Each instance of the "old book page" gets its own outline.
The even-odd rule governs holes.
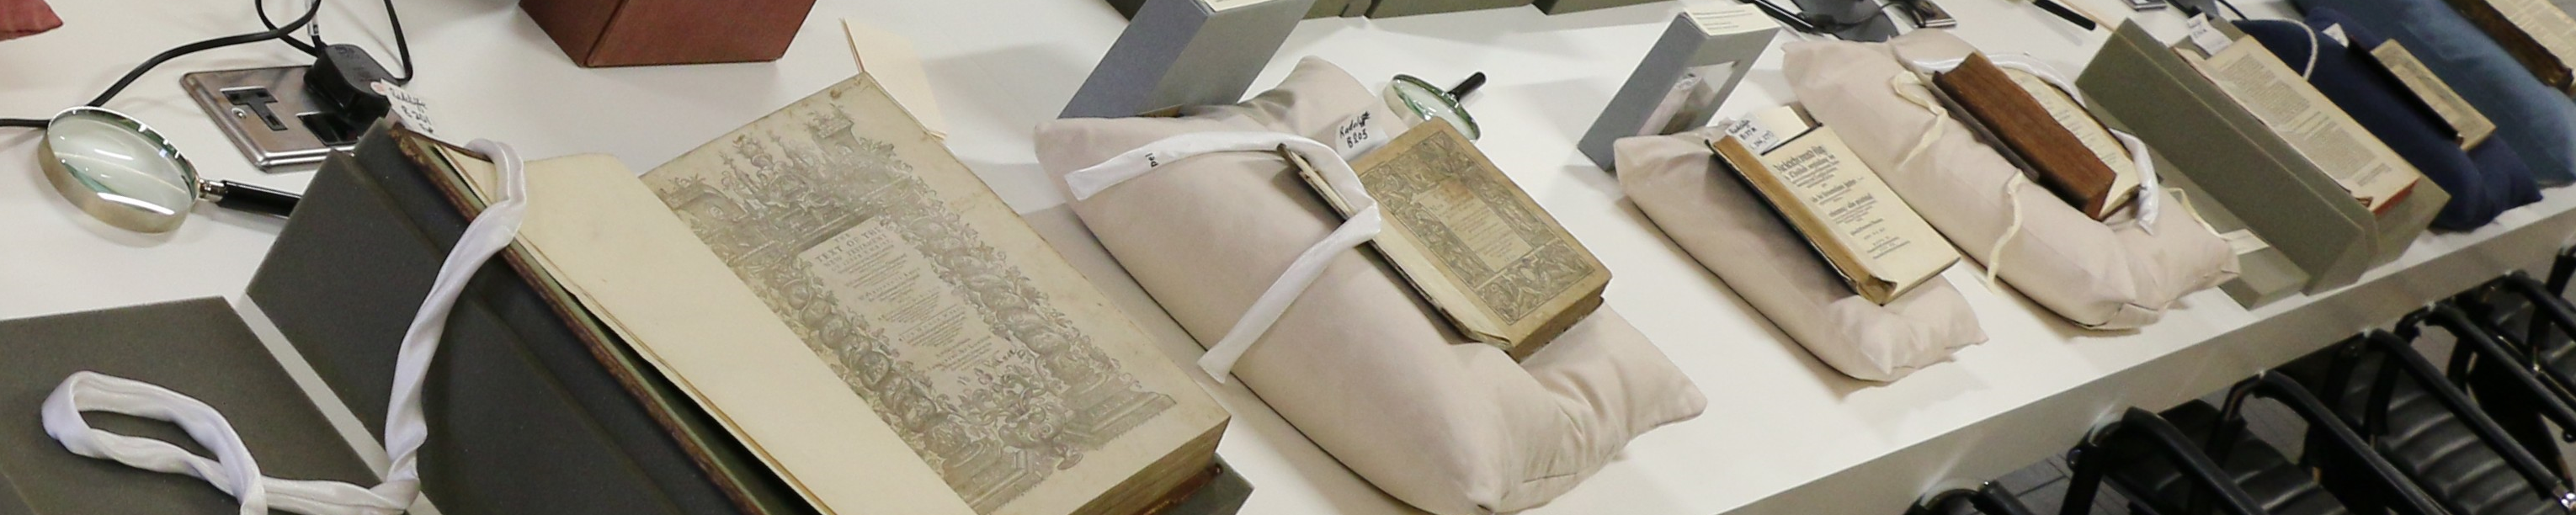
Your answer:
[[[2453,130],[2460,147],[2464,150],[2474,148],[2491,136],[2498,126],[2459,95],[2398,41],[2390,40],[2371,50],[2372,56],[2419,100],[2429,107]]]
[[[2420,172],[2396,154],[2257,43],[2240,42],[2206,59],[2190,52],[2178,52],[2188,62],[2285,140],[2303,157],[2309,160],[2374,213],[2399,199],[2421,178]]]
[[[1611,275],[1604,266],[1447,122],[1436,120],[1417,126],[1351,165],[1367,192],[1378,202],[1387,223],[1374,245],[1464,336],[1500,347],[1516,358],[1524,357],[1598,306],[1598,299]],[[1333,190],[1311,173],[1302,173],[1317,190],[1329,195]],[[1337,199],[1331,203],[1345,210],[1349,204]]]
[[[643,175],[641,179],[800,340],[812,359],[862,399],[978,514],[1048,514],[1132,511],[1139,507],[1094,503],[1105,496],[1153,498],[1205,468],[1227,415],[1174,365],[1151,349],[1148,337],[871,80],[864,76],[805,99]]]
[[[2001,68],[2004,74],[2042,106],[2058,125],[2075,135],[2085,148],[2113,171],[2114,177],[2108,197],[2103,203],[2103,210],[2114,210],[2127,203],[2136,193],[2140,182],[2138,166],[2118,139],[2087,110],[2064,91],[2035,75],[2017,68]],[[2100,218],[2100,213],[2088,213]]]
[[[963,515],[976,513],[911,452],[866,401],[844,386],[803,344],[711,251],[624,166],[609,156],[591,155],[527,163],[529,205],[516,245],[525,249],[590,311],[611,328],[822,512]],[[479,192],[499,190],[489,163],[462,163],[460,170]]]
[[[2560,67],[2576,67],[2576,20],[2546,0],[2483,0],[2495,9],[2502,17],[2524,33],[2555,58]]]
[[[1720,160],[1816,247],[1823,259],[1848,281],[1858,295],[1878,304],[1887,304],[1957,263],[1958,255],[1948,242],[1901,199],[1843,143],[1830,127],[1818,127],[1758,156],[1733,136],[1710,143]]]

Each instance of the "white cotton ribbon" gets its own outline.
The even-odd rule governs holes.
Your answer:
[[[1210,347],[1197,363],[1220,383],[1230,381],[1231,368],[1319,276],[1335,257],[1375,238],[1383,228],[1383,219],[1373,198],[1368,195],[1344,156],[1318,142],[1290,134],[1266,132],[1205,132],[1183,134],[1159,140],[1064,176],[1075,200],[1086,200],[1103,191],[1158,168],[1197,155],[1224,152],[1290,152],[1308,162],[1352,212],[1338,228],[1300,254],[1268,289],[1264,291],[1218,342]]]
[[[2132,201],[2136,221],[2141,230],[2150,235],[2155,234],[2155,223],[2161,208],[2160,178],[2148,148],[2142,141],[2127,132],[2105,128],[2127,151],[2138,168],[2140,183]],[[1988,54],[1989,60],[1999,67],[2023,71],[2043,80],[2065,93],[2080,106],[2090,107],[2089,99],[2073,83],[2047,64],[2025,55],[2015,54]],[[1928,74],[1946,72],[1964,63],[1964,57],[1928,61],[1907,60],[1907,64],[1918,73]],[[1946,116],[1946,111],[1935,106],[1927,106],[1938,118]]]
[[[47,398],[40,411],[46,432],[73,453],[158,472],[188,475],[203,479],[239,501],[241,515],[266,515],[273,509],[309,515],[391,515],[405,512],[419,495],[418,450],[428,436],[420,400],[426,372],[440,342],[449,312],[474,272],[513,240],[527,205],[524,168],[513,148],[479,139],[468,146],[496,160],[505,195],[475,218],[446,258],[427,297],[400,343],[386,425],[386,449],[391,460],[381,483],[370,489],[343,482],[293,480],[265,477],[243,441],[222,414],[195,398],[147,383],[88,371],[73,373]],[[198,456],[170,443],[93,429],[80,415],[90,411],[117,413],[175,423],[215,457]]]

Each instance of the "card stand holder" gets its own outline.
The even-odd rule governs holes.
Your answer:
[[[2371,267],[2394,261],[2422,234],[2451,195],[2429,181],[2419,180],[2410,194],[2379,214],[2367,210],[2314,163],[2299,155],[2287,142],[2134,21],[2119,28],[2077,80],[2078,87],[2095,100],[2096,108],[2125,121],[2137,136],[2154,147],[2192,150],[2171,154],[2169,176],[2182,173],[2310,277],[2302,291],[2312,294],[2352,284]]]
[[[1956,350],[1988,339],[1963,296],[1946,278],[1930,281],[1882,306],[1855,294],[1797,231],[1764,205],[1764,201],[1719,165],[1708,145],[1709,139],[1724,136],[1715,129],[1701,129],[1674,135],[1623,138],[1615,145],[1622,172],[1617,176],[1627,196],[1658,228],[1773,324],[1812,355],[1845,375],[1866,381],[1895,382],[1921,368],[1948,360]]]
[[[2284,299],[2301,291],[2309,281],[2309,276],[2278,248],[2270,245],[2252,232],[2241,218],[2215,199],[2186,173],[2167,173],[2160,176],[2164,187],[2182,190],[2188,205],[2176,207],[2190,210],[2224,239],[2229,239],[2232,247],[2238,245],[2237,238],[2246,238],[2252,241],[2230,250],[2236,253],[2240,269],[2237,277],[2220,285],[2220,289],[2242,307],[2250,310]],[[2117,130],[2130,131],[2128,127],[2111,117],[2096,113],[2107,125]],[[2170,163],[2161,152],[2150,149],[2150,154],[2158,163]]]
[[[1750,5],[1730,4],[1715,6],[1692,5],[1679,13],[1578,143],[1578,149],[1603,170],[1616,170],[1614,143],[1622,138],[1676,133],[1708,125],[1722,102],[1729,97],[1779,31],[1778,25],[1754,11]],[[1694,17],[1717,17],[1728,20],[1720,24],[1702,24]]]
[[[1531,6],[1533,0],[1375,0],[1367,9],[1367,16],[1371,18],[1388,18],[1419,15]]]
[[[1291,32],[1318,0],[1266,0],[1229,3],[1222,11],[1215,8],[1213,0],[1144,0],[1128,25],[1062,111],[1060,118],[1117,118],[1182,106],[1233,104],[1240,101]]]

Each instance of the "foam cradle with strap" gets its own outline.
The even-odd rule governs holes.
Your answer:
[[[1976,49],[1942,30],[1913,31],[1884,44],[1807,40],[1786,45],[1784,70],[1797,96],[1817,121],[1834,127],[1859,156],[1951,242],[2025,296],[2080,327],[2106,330],[2138,328],[2155,322],[2180,297],[2233,279],[2239,266],[2227,244],[2200,222],[2172,191],[2161,192],[2152,230],[2141,226],[2134,208],[2097,222],[2025,178],[2022,171],[1981,140],[1964,123],[1938,107],[1924,83],[1899,58],[1923,62],[1962,58]]]
[[[1358,252],[1341,251],[1319,260],[1324,265],[1231,366],[1231,373],[1307,437],[1356,473],[1399,500],[1441,515],[1510,512],[1541,505],[1573,487],[1609,461],[1634,435],[1699,415],[1707,404],[1702,394],[1666,357],[1613,310],[1604,307],[1520,363],[1498,349],[1460,337],[1387,266]],[[1217,346],[1299,258],[1344,224],[1274,151],[1212,151],[1170,161],[1153,160],[1154,168],[1070,202],[1073,210],[1103,245],[1160,305],[1202,345]],[[1327,63],[1308,58],[1278,88],[1238,105],[1188,108],[1174,118],[1065,119],[1040,125],[1035,152],[1046,171],[1059,178],[1151,144],[1193,133],[1282,133],[1300,140],[1335,141],[1341,127],[1366,113],[1371,123],[1397,123],[1383,101],[1345,72]],[[1403,126],[1383,126],[1386,135],[1400,133]]]
[[[1707,142],[1723,135],[1717,128],[1705,128],[1674,135],[1623,138],[1614,145],[1619,180],[1627,196],[1668,236],[1808,352],[1847,376],[1870,381],[1896,381],[1923,367],[1946,361],[1955,350],[1987,340],[1965,299],[1947,279],[1934,279],[1882,306],[1855,294],[1794,229],[1764,207],[1761,199],[1718,165]]]

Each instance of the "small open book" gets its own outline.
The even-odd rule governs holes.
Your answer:
[[[1710,142],[1720,164],[1745,182],[1776,213],[1807,240],[1817,252],[1862,298],[1883,305],[1933,279],[1960,259],[1956,251],[1849,149],[1830,127],[1814,127],[1789,137],[1766,151],[1758,151],[1733,134]]]
[[[1386,226],[1372,244],[1463,336],[1499,347],[1515,359],[1525,358],[1600,306],[1610,274],[1606,267],[1445,120],[1433,119],[1410,130],[1351,164],[1368,194],[1379,203]],[[1357,210],[1307,164],[1292,158],[1309,184],[1345,217]]]

